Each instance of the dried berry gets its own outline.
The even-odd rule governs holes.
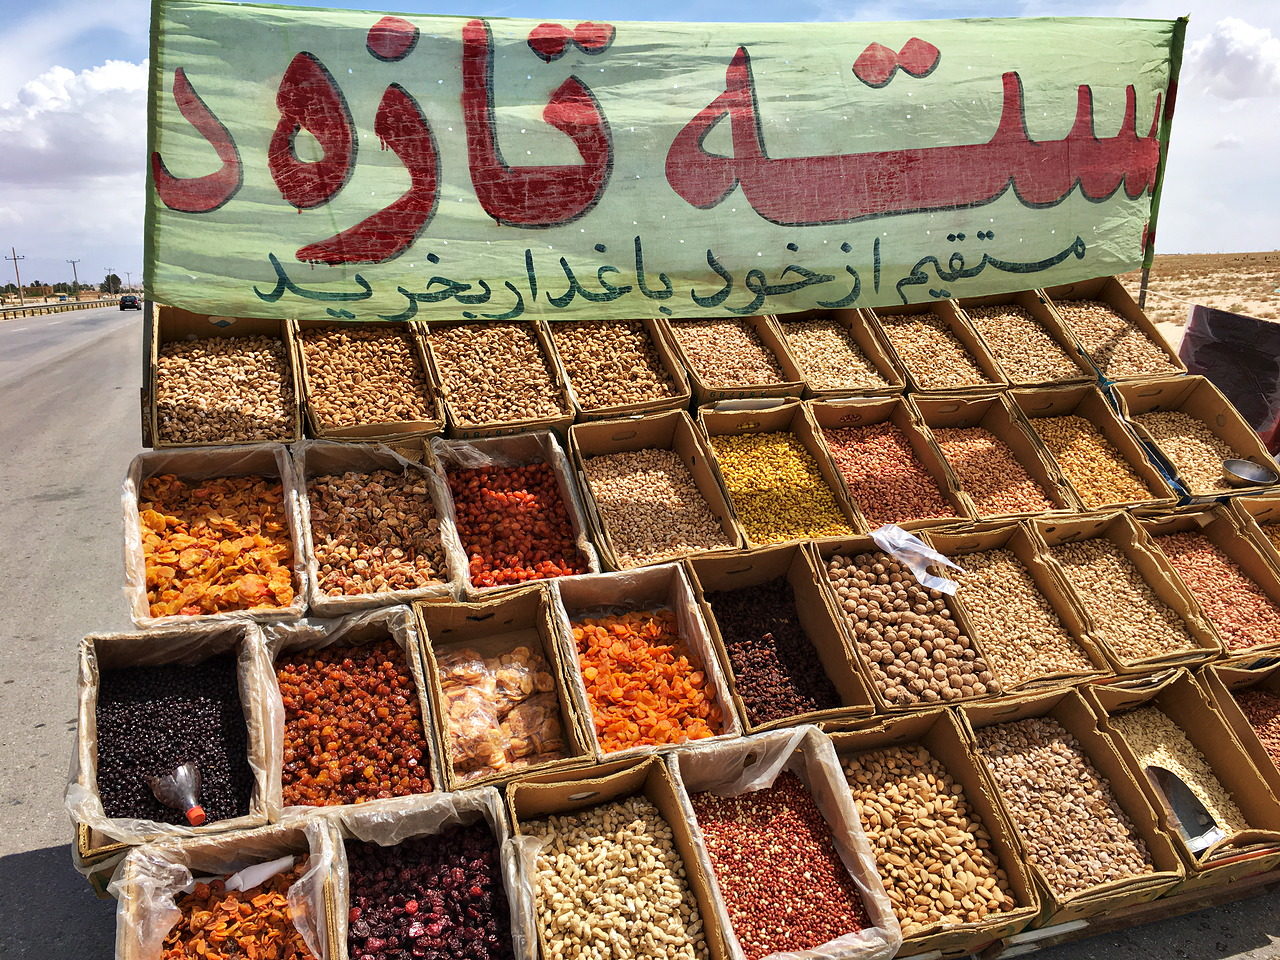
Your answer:
[[[785,579],[779,578],[762,584],[706,594],[730,660],[738,695],[745,704],[749,722],[758,725],[808,712],[840,708],[840,697],[800,623],[792,587]]]
[[[506,960],[513,956],[508,905],[497,844],[487,824],[480,822],[433,835],[407,839],[391,847],[348,839],[345,844],[349,875],[351,921],[348,926],[347,953],[354,960]]]
[[[210,823],[247,815],[255,780],[248,759],[248,733],[240,695],[235,656],[225,653],[191,665],[174,664],[101,670],[96,712],[97,739],[97,786],[106,817],[143,819],[187,826],[184,812],[161,804],[152,794],[147,778],[165,774],[183,762],[195,763],[201,774],[200,802]]]
[[[417,691],[403,650],[390,639],[359,646],[337,646],[283,655],[277,659],[276,670],[285,713],[282,789],[285,805],[326,806],[430,792],[433,788],[429,770],[429,751]]]
[[[544,462],[512,467],[495,466],[449,471],[448,480],[454,501],[458,533],[469,560],[469,575],[473,587],[488,587],[586,573],[590,567],[577,545],[571,521],[552,467]]]

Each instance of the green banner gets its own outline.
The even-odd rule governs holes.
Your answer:
[[[435,17],[182,0],[155,0],[152,26],[146,283],[150,298],[194,311],[239,316],[358,319],[684,316],[775,313],[822,307],[873,306],[1025,289],[1131,270],[1140,264],[1160,175],[1182,33],[1176,20],[1034,19],[802,24],[617,23]]]

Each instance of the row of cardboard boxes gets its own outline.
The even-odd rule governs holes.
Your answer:
[[[255,336],[279,340],[284,348],[289,409],[279,413],[291,421],[280,435],[204,440],[200,443],[270,439],[291,442],[305,436],[338,440],[385,439],[447,432],[451,437],[466,438],[540,429],[564,430],[571,422],[613,418],[669,409],[691,409],[716,401],[765,397],[800,398],[940,392],[939,386],[926,378],[929,372],[903,360],[878,319],[934,313],[969,355],[982,376],[977,383],[941,388],[941,392],[978,392],[1043,384],[1033,377],[1006,369],[965,314],[964,308],[1007,304],[1028,312],[1077,369],[1055,382],[1062,384],[1140,380],[1187,372],[1184,365],[1116,278],[1102,278],[1082,284],[960,301],[942,301],[891,308],[818,311],[782,316],[759,316],[744,319],[786,378],[775,383],[729,385],[709,380],[683,349],[668,318],[638,320],[673,388],[668,396],[643,401],[585,406],[556,344],[556,322],[522,321],[535,334],[549,380],[520,382],[521,392],[542,389],[553,395],[561,413],[556,416],[481,422],[467,421],[451,405],[448,389],[428,332],[461,324],[465,321],[360,322],[355,324],[203,316],[153,303],[146,337],[148,353],[142,392],[143,444],[158,447],[191,446],[193,442],[168,435],[158,406],[163,390],[158,381],[161,352],[166,345],[197,339]],[[322,329],[374,330],[382,327],[409,335],[412,355],[430,395],[428,413],[415,420],[334,424],[317,411],[316,371],[310,368],[299,338]],[[1106,304],[1149,343],[1162,360],[1149,372],[1130,376],[1104,375],[1105,359],[1091,355],[1053,306],[1054,300],[1094,300]],[[787,325],[819,315],[832,317],[856,343],[881,384],[833,388],[816,385],[787,346]],[[187,412],[216,410],[212,392],[227,385],[204,384],[208,396],[183,397],[179,406]],[[490,358],[495,365],[510,361],[506,355]],[[369,389],[365,384],[352,382],[352,391]],[[242,406],[246,398],[237,396],[231,406]],[[479,379],[485,371],[478,369],[469,373]]]
[[[553,470],[564,513],[587,572],[627,568],[625,543],[596,496],[585,468],[596,456],[651,449],[671,451],[679,457],[730,551],[761,546],[742,522],[711,447],[710,438],[726,434],[785,433],[796,438],[812,456],[850,533],[863,534],[873,526],[824,445],[823,430],[830,426],[892,422],[902,431],[954,513],[929,519],[881,518],[913,530],[971,523],[999,523],[1036,515],[1058,519],[1131,507],[1147,513],[1198,508],[1212,498],[1180,498],[1096,389],[1085,386],[982,397],[918,400],[894,398],[786,403],[761,411],[703,411],[698,425],[680,410],[632,420],[574,425],[570,432],[568,456],[550,432],[460,441],[410,442],[397,447],[308,441],[292,446],[266,445],[144,452],[133,460],[124,490],[126,594],[133,621],[141,627],[198,622],[206,615],[154,614],[148,570],[158,563],[145,552],[139,497],[150,479],[169,474],[193,483],[216,477],[259,476],[280,481],[292,555],[293,602],[253,614],[261,620],[295,619],[302,615],[333,616],[380,605],[450,597],[482,597],[503,587],[478,584],[471,568],[475,531],[459,527],[449,479],[457,473],[489,465],[547,464]],[[308,489],[317,477],[350,474],[363,477],[380,469],[420,477],[429,489],[445,560],[440,580],[415,588],[343,595],[322,587]],[[982,514],[967,494],[929,432],[930,425],[985,425],[1002,437],[1029,474],[1053,497],[1054,509],[1042,514]],[[1069,412],[1089,417],[1158,496],[1148,501],[1085,505],[1034,433],[1035,417]],[[1206,380],[1184,379],[1135,387],[1149,400],[1190,390],[1191,400],[1217,403],[1217,393]],[[1245,529],[1232,551],[1262,555],[1270,566],[1280,565],[1273,543],[1252,524],[1252,516],[1240,515]],[[670,505],[658,502],[634,505],[641,524],[660,524]],[[1247,428],[1225,416],[1235,411],[1225,404],[1217,408],[1233,444],[1242,445]],[[1271,504],[1269,499],[1235,497],[1247,515],[1250,502]],[[882,485],[893,486],[898,475],[887,470]],[[1261,561],[1251,560],[1244,567],[1252,573]],[[385,549],[407,546],[385,542]]]
[[[592,764],[526,771],[497,790],[491,786],[328,809],[286,810],[275,824],[263,806],[231,832],[155,842],[81,862],[81,867],[118,898],[117,958],[155,957],[158,942],[177,920],[174,903],[196,878],[227,874],[282,857],[310,857],[291,896],[294,920],[320,960],[353,957],[348,938],[356,936],[347,843],[395,847],[416,838],[447,835],[461,826],[480,823],[498,855],[510,913],[497,926],[508,931],[516,958],[572,956],[579,951],[561,939],[571,913],[592,934],[588,895],[551,906],[544,901],[556,885],[545,874],[563,867],[563,856],[540,856],[551,849],[537,823],[642,796],[669,827],[695,915],[710,958],[743,958],[747,928],[736,929],[734,918],[787,899],[785,885],[746,905],[696,814],[694,799],[707,794],[730,797],[776,785],[781,774],[795,775],[821,814],[824,833],[852,878],[868,922],[799,956],[885,960],[891,957],[998,955],[1002,947],[1097,918],[1119,917],[1158,898],[1185,910],[1188,895],[1272,871],[1280,862],[1280,773],[1233,698],[1244,689],[1280,690],[1280,667],[1214,664],[1193,675],[1182,668],[1142,679],[1039,692],[1005,702],[954,707],[860,724],[805,725]],[[1241,817],[1207,846],[1197,841],[1199,828],[1178,817],[1139,745],[1124,733],[1125,716],[1154,707],[1207,762],[1208,772],[1233,799]],[[946,780],[956,847],[930,840],[919,820],[931,809],[906,776],[890,775],[881,795],[870,799],[852,771],[885,770],[887,751]],[[998,743],[1029,721],[1049,728],[1059,754],[1016,785],[1000,767]],[[1104,816],[1120,823],[1143,863],[1126,874],[1091,881],[1090,864],[1106,837],[1088,833],[1090,822]],[[977,862],[1008,899],[997,909],[963,920],[953,902],[979,878],[936,869],[938,861]],[[598,838],[574,882],[590,886],[615,865],[607,861],[612,837]],[[1090,782],[1076,799],[1053,775],[1067,754],[1089,771]],[[920,835],[909,849],[892,844],[886,798]],[[627,932],[639,942],[649,930],[645,902],[633,903]]]

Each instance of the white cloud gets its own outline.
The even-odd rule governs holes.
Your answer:
[[[23,186],[60,184],[72,188],[75,179],[142,173],[145,159],[147,64],[113,60],[78,73],[57,65],[22,86],[14,99],[0,105],[0,133],[7,147],[0,154],[0,183]]]
[[[1192,43],[1188,50],[1187,65],[1194,79],[1215,97],[1230,100],[1280,95],[1280,37],[1275,36],[1270,29],[1256,26],[1234,17],[1219,20],[1210,33]]]

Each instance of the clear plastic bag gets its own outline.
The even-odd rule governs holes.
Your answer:
[[[80,644],[77,739],[64,803],[73,820],[117,841],[135,845],[158,838],[208,834],[261,825],[277,816],[283,710],[258,624],[243,621],[156,631],[88,636]],[[107,817],[97,790],[97,734],[96,713],[101,669],[106,666],[150,666],[164,664],[193,664],[235,649],[240,693],[248,735],[249,763],[255,781],[248,816],[209,822],[199,827],[146,820]]]
[[[327,820],[317,819],[295,825],[275,825],[229,835],[152,844],[136,849],[123,859],[108,888],[117,901],[116,960],[158,960],[164,939],[181,917],[176,898],[191,889],[198,878],[222,877],[288,855],[308,857],[302,874],[287,892],[292,922],[317,960],[340,960],[329,950],[330,930],[329,902],[339,902],[332,894],[345,887],[345,861],[339,857],[336,831]],[[261,875],[251,878],[257,884],[269,878]],[[273,874],[292,867],[282,865]]]
[[[870,536],[879,548],[907,566],[920,584],[924,587],[954,596],[961,586],[955,581],[928,573],[929,566],[934,564],[966,573],[962,568],[901,527],[891,524],[886,524],[870,532]]]
[[[434,790],[443,790],[445,782],[432,698],[429,694],[415,618],[409,607],[396,606],[358,613],[334,620],[305,619],[295,623],[270,625],[264,629],[265,648],[271,684],[267,695],[277,709],[275,739],[283,755],[285,712],[274,665],[280,654],[312,649],[322,649],[342,643],[358,644],[390,637],[404,652],[406,661],[418,694],[420,713],[429,754],[428,761]],[[282,797],[282,763],[276,763],[270,786],[273,805],[282,821],[311,816],[331,816],[345,809],[345,805],[322,806],[284,805]],[[392,799],[369,800],[360,806],[390,804]]]
[[[294,443],[292,453],[299,489],[305,557],[309,589],[308,604],[311,616],[334,617],[371,608],[457,595],[466,576],[467,563],[458,540],[447,484],[439,471],[430,463],[414,463],[383,444],[357,444],[313,440]],[[439,534],[445,557],[447,580],[412,589],[330,597],[322,592],[319,567],[316,559],[307,482],[309,476],[355,471],[365,473],[381,469],[420,475],[427,484],[440,526]]]
[[[123,589],[133,622],[141,628],[193,625],[245,619],[263,622],[296,620],[304,614],[308,589],[308,581],[301,496],[287,447],[279,443],[186,450],[154,450],[141,453],[132,460],[122,489],[123,541],[125,577]],[[283,503],[293,550],[292,562],[294,599],[288,607],[227,611],[214,614],[151,616],[147,592],[147,578],[139,506],[139,492],[145,479],[170,472],[185,480],[201,480],[222,477],[250,475],[279,478],[283,488]]]
[[[872,926],[842,936],[812,949],[771,954],[769,960],[890,960],[902,944],[901,930],[877,870],[875,858],[864,831],[832,742],[815,726],[800,726],[709,745],[696,751],[679,749],[667,756],[668,766],[679,787],[681,808],[690,823],[702,870],[708,877],[732,958],[742,960],[746,957],[733,931],[724,902],[689,796],[706,791],[721,796],[733,796],[770,787],[782,772],[792,772],[806,787],[830,828],[837,852],[854,880]]]
[[[351,838],[384,846],[396,845],[410,838],[437,834],[457,826],[471,825],[483,817],[495,835],[510,912],[510,924],[515,960],[537,960],[538,944],[532,888],[526,882],[519,865],[519,840],[513,838],[499,792],[492,787],[480,787],[457,792],[400,798],[376,809],[366,805],[346,808],[335,822],[342,838]],[[338,893],[338,940],[346,943],[349,898],[349,876],[344,851],[339,843],[338,855],[341,859],[341,883]]]

